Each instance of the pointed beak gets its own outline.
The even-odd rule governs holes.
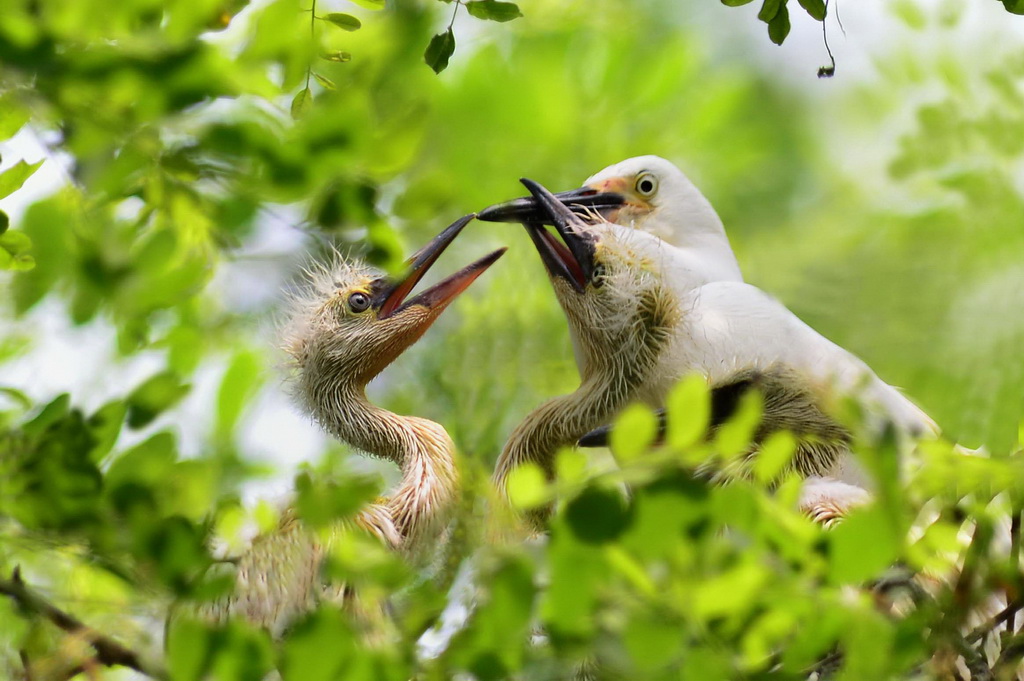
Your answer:
[[[408,270],[404,277],[394,283],[386,285],[376,293],[374,304],[378,311],[378,319],[386,319],[413,305],[420,305],[438,314],[504,253],[506,249],[499,249],[476,261],[411,299],[407,297],[444,251],[475,216],[471,214],[461,218],[450,225],[410,258]]]
[[[587,284],[592,282],[596,268],[594,259],[596,239],[591,233],[587,224],[568,207],[541,185],[525,178],[520,181],[527,187],[544,216],[542,222],[554,225],[564,244],[560,242],[538,222],[526,224],[526,228],[536,248],[550,275],[564,278],[579,292],[583,293]]]
[[[610,221],[625,202],[625,197],[620,193],[603,191],[590,187],[583,187],[553,195],[556,199],[584,218],[598,214]],[[523,197],[485,208],[477,215],[481,221],[550,224],[550,219],[534,197]]]

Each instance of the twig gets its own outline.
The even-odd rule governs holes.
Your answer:
[[[1011,520],[1011,551],[1010,556],[1011,570],[1013,575],[1018,576],[1020,572],[1021,531],[1022,517],[1022,511],[1015,508]],[[1007,586],[1007,611],[1009,611],[1006,618],[1007,626],[1007,631],[1011,633],[1014,631],[1015,619],[1020,603],[1015,599],[1010,599],[1009,588]]]
[[[984,624],[978,626],[967,635],[964,639],[969,643],[974,643],[982,638],[993,630],[1002,623],[1011,620],[1021,606],[1024,605],[1020,600],[1012,602],[1005,608]]]
[[[828,44],[827,31],[827,16],[828,0],[825,1],[826,15],[822,21],[823,42],[830,59],[831,65],[820,67],[817,74],[819,78],[829,78],[834,76],[836,63],[833,55]],[[835,6],[836,0],[833,0]]]
[[[63,611],[28,589],[20,574],[20,567],[15,567],[10,580],[0,580],[0,593],[8,596],[15,600],[22,609],[31,614],[47,619],[64,632],[80,636],[92,646],[96,653],[96,660],[105,666],[123,666],[155,679],[167,679],[166,672],[160,669],[151,669],[143,662],[138,654],[97,631],[89,627],[73,616]],[[23,654],[23,662],[27,662],[27,656]],[[30,673],[26,664],[26,675]]]
[[[31,662],[26,651],[23,649],[19,651],[19,655],[24,671],[24,677],[25,681],[33,681],[33,677],[31,665]]]

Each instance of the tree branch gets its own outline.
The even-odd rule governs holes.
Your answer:
[[[167,679],[165,670],[150,668],[137,653],[99,632],[89,627],[73,616],[63,611],[28,589],[20,574],[20,568],[16,567],[9,580],[0,579],[0,594],[9,596],[27,613],[46,619],[66,633],[80,636],[92,646],[96,653],[96,660],[105,666],[123,666],[155,679]]]

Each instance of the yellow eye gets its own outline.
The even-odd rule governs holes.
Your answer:
[[[348,299],[348,305],[351,311],[355,313],[365,311],[370,305],[370,298],[366,293],[358,291],[351,294]]]
[[[648,198],[652,196],[657,192],[658,186],[657,178],[651,173],[646,172],[639,175],[635,183],[635,189],[638,194],[643,197]]]

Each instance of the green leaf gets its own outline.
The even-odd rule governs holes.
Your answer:
[[[39,414],[23,426],[23,430],[29,434],[39,434],[46,430],[49,426],[66,417],[70,410],[70,395],[64,392],[42,408]]]
[[[359,6],[371,10],[376,11],[384,9],[386,4],[385,0],[349,0]]]
[[[312,105],[312,93],[307,86],[295,96],[291,104],[290,111],[292,118],[297,120],[308,112]]]
[[[157,374],[145,381],[132,392],[127,399],[128,409],[127,422],[130,428],[136,429],[144,427],[154,420],[160,413],[172,406],[191,390],[189,385],[181,382],[176,374],[170,371],[165,371]]]
[[[510,472],[505,482],[507,495],[513,506],[522,509],[534,508],[546,502],[549,496],[546,479],[542,470],[537,464],[527,463],[517,467]]]
[[[362,27],[359,19],[351,15],[343,13],[338,13],[334,12],[318,18],[329,22],[342,29],[349,32],[357,30]]]
[[[33,407],[33,401],[24,392],[15,388],[4,386],[0,386],[0,395],[5,395],[12,400],[18,403],[22,409],[27,411]]]
[[[732,7],[742,6],[748,4],[754,0],[721,0],[722,4],[727,6]]]
[[[567,505],[565,513],[566,519],[574,534],[583,542],[589,544],[599,544],[615,540],[632,522],[632,508],[624,498],[621,492],[592,486],[587,488]]]
[[[883,509],[874,506],[852,513],[828,535],[830,542],[830,578],[833,583],[859,583],[878,575],[897,559],[901,544],[900,536]]]
[[[634,404],[627,407],[619,416],[611,433],[610,444],[613,453],[620,462],[628,462],[636,459],[647,451],[655,440],[658,428],[657,419],[645,405]]]
[[[762,6],[758,14],[758,19],[766,23],[770,23],[777,15],[781,7],[785,7],[785,0],[763,0]]]
[[[32,248],[32,240],[22,231],[6,231],[0,230],[0,269],[4,269],[22,271],[32,269],[35,264],[35,260],[29,253]]]
[[[340,612],[332,609],[320,609],[291,628],[283,645],[280,670],[283,681],[330,681],[343,677],[346,661],[351,659],[354,635]]]
[[[704,435],[708,427],[711,414],[711,403],[709,391],[704,378],[698,374],[691,374],[685,378],[672,389],[666,401],[667,409],[667,423],[666,442],[674,449],[683,450],[698,442]]]
[[[335,83],[329,79],[316,72],[312,72],[314,79],[319,83],[326,89],[333,90],[337,90]]]
[[[796,448],[796,438],[789,431],[781,431],[770,434],[760,447],[754,462],[754,472],[756,479],[766,484],[776,481],[778,477],[791,461]]]
[[[0,96],[0,139],[7,139],[14,136],[30,119],[30,112],[18,102],[17,98],[13,92],[9,92]]]
[[[915,30],[922,30],[927,27],[928,18],[924,10],[913,0],[896,0],[888,4],[889,9],[908,27]]]
[[[250,351],[243,351],[236,354],[223,377],[217,399],[217,415],[216,432],[218,437],[225,440],[229,438],[246,404],[259,388],[262,363],[258,354]]]
[[[4,198],[21,188],[25,181],[42,165],[43,161],[39,161],[34,164],[29,164],[22,160],[17,163],[13,166],[0,174],[0,199]]]
[[[370,476],[350,475],[339,481],[315,479],[306,472],[296,476],[295,486],[296,492],[296,501],[295,506],[301,518],[311,527],[325,527],[334,522],[352,516],[379,493],[381,485],[379,480]]]
[[[4,211],[0,210],[0,236],[7,231],[9,226],[9,217]]]
[[[112,449],[118,438],[126,415],[127,407],[122,400],[114,400],[106,404],[89,417],[87,425],[96,443],[90,451],[89,457],[92,462],[100,462]]]
[[[349,52],[341,51],[334,51],[321,54],[321,58],[325,60],[339,63],[343,63],[351,61],[351,55]]]
[[[1024,0],[1002,0],[1005,8],[1008,12],[1019,15],[1024,15]]]
[[[790,32],[790,21],[787,6],[784,4],[779,7],[778,12],[769,23],[768,28],[769,37],[774,44],[781,45]]]
[[[505,22],[513,20],[522,16],[520,9],[515,3],[507,2],[501,2],[497,0],[472,0],[464,4],[470,15],[479,19],[501,22]]]
[[[455,50],[455,39],[451,27],[443,33],[435,35],[431,40],[424,54],[424,59],[427,65],[436,73],[440,73],[447,68],[449,61]]]
[[[811,17],[819,21],[823,21],[825,18],[827,10],[823,0],[799,0],[800,4]]]

